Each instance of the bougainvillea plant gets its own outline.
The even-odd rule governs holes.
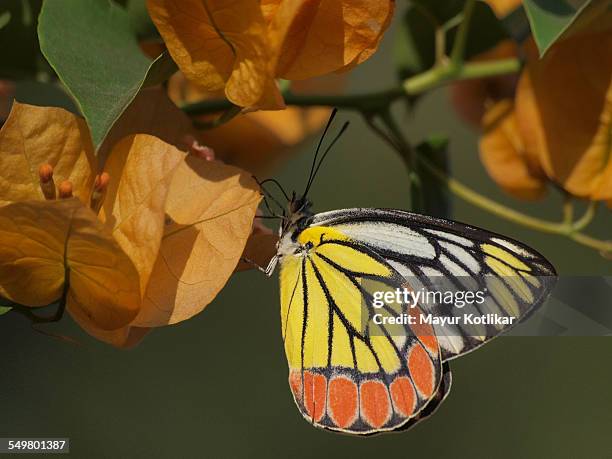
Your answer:
[[[552,0],[425,1],[361,0],[23,0],[0,9],[0,36],[4,41],[18,35],[30,52],[15,52],[3,45],[0,79],[0,314],[19,313],[37,324],[59,320],[66,312],[92,336],[118,347],[135,346],[150,329],[190,319],[212,301],[235,271],[252,267],[245,259],[264,265],[274,251],[276,237],[256,219],[261,196],[253,174],[269,173],[295,146],[321,129],[332,107],[360,113],[372,131],[396,151],[408,170],[406,207],[426,213],[441,213],[445,197],[430,190],[442,188],[490,213],[529,228],[567,238],[610,258],[612,241],[585,232],[597,213],[609,213],[612,201],[612,13],[608,2],[578,1],[561,11]],[[516,199],[510,208],[457,181],[439,158],[446,152],[447,141],[439,137],[415,146],[405,135],[392,105],[411,110],[422,95],[448,84],[453,104],[461,116],[480,130],[480,157],[493,182]],[[347,90],[347,77],[377,52],[382,40],[394,41],[396,84],[386,89],[354,94]],[[561,221],[548,221],[519,211],[521,200],[544,199],[550,189],[562,195]],[[46,98],[21,102],[18,89],[24,80],[34,81]],[[51,316],[38,310],[52,305],[55,309]],[[586,210],[576,218],[576,205]]]

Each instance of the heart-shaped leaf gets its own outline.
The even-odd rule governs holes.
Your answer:
[[[174,72],[175,68],[164,53],[153,62],[141,52],[127,11],[107,0],[54,0],[45,2],[40,13],[38,31],[41,50],[79,106],[90,127],[94,146],[98,147],[113,125],[143,86],[158,83]]]
[[[533,35],[541,56],[543,56],[552,45],[562,37],[566,37],[575,30],[581,29],[587,24],[608,16],[608,25],[612,7],[612,1],[608,0],[595,1],[589,0],[524,0],[523,4],[528,17]]]

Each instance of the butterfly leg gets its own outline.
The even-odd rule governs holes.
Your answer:
[[[269,277],[271,276],[278,262],[278,255],[275,255],[269,262],[267,267],[265,268],[264,273]]]
[[[267,268],[265,268],[261,266],[254,261],[246,257],[241,257],[241,261],[247,263],[255,268],[259,271],[267,275]]]

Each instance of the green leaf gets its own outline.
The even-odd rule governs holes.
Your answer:
[[[6,314],[7,313],[11,310],[12,310],[15,303],[12,302],[6,299],[7,298],[0,297],[0,315]]]
[[[589,0],[524,0],[523,4],[529,21],[534,38],[539,50],[540,56],[544,55],[551,46],[562,36],[567,36],[572,33],[574,28],[581,28],[610,10],[612,2],[608,0],[593,1]]]
[[[45,0],[40,14],[38,32],[42,51],[76,102],[89,125],[94,145],[99,146],[113,125],[144,85],[158,83],[168,77],[175,68],[168,63],[169,56],[163,55],[152,61],[141,52],[127,10],[107,0]]]

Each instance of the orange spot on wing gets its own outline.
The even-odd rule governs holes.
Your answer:
[[[417,389],[426,399],[433,395],[435,389],[434,384],[434,369],[433,364],[429,356],[423,347],[419,344],[415,344],[409,350],[407,359],[410,375]]]
[[[422,344],[435,355],[437,355],[439,351],[438,348],[438,342],[436,337],[432,335],[417,335],[417,337]]]
[[[301,401],[302,399],[302,380],[300,372],[296,371],[290,371],[289,380],[289,384],[294,396],[296,400]]]
[[[395,410],[400,414],[406,417],[410,417],[413,413],[416,406],[416,393],[408,377],[398,377],[390,384],[390,390]]]
[[[423,312],[417,307],[414,308],[411,308],[409,314],[416,319],[414,319],[415,324],[410,326],[411,330],[427,349],[434,354],[437,355],[439,351],[437,338],[436,338],[433,327],[428,324],[420,323],[420,316]]]
[[[304,403],[307,414],[315,421],[320,421],[322,418],[325,411],[325,405],[327,388],[326,379],[323,375],[313,373],[306,371],[304,374]]]
[[[375,428],[380,428],[391,418],[391,408],[386,387],[382,382],[371,380],[361,384],[360,389],[360,402],[361,414],[364,420],[370,425]]]
[[[341,428],[347,428],[357,419],[357,386],[353,381],[345,377],[337,377],[330,380],[329,387],[329,415],[336,425]]]

